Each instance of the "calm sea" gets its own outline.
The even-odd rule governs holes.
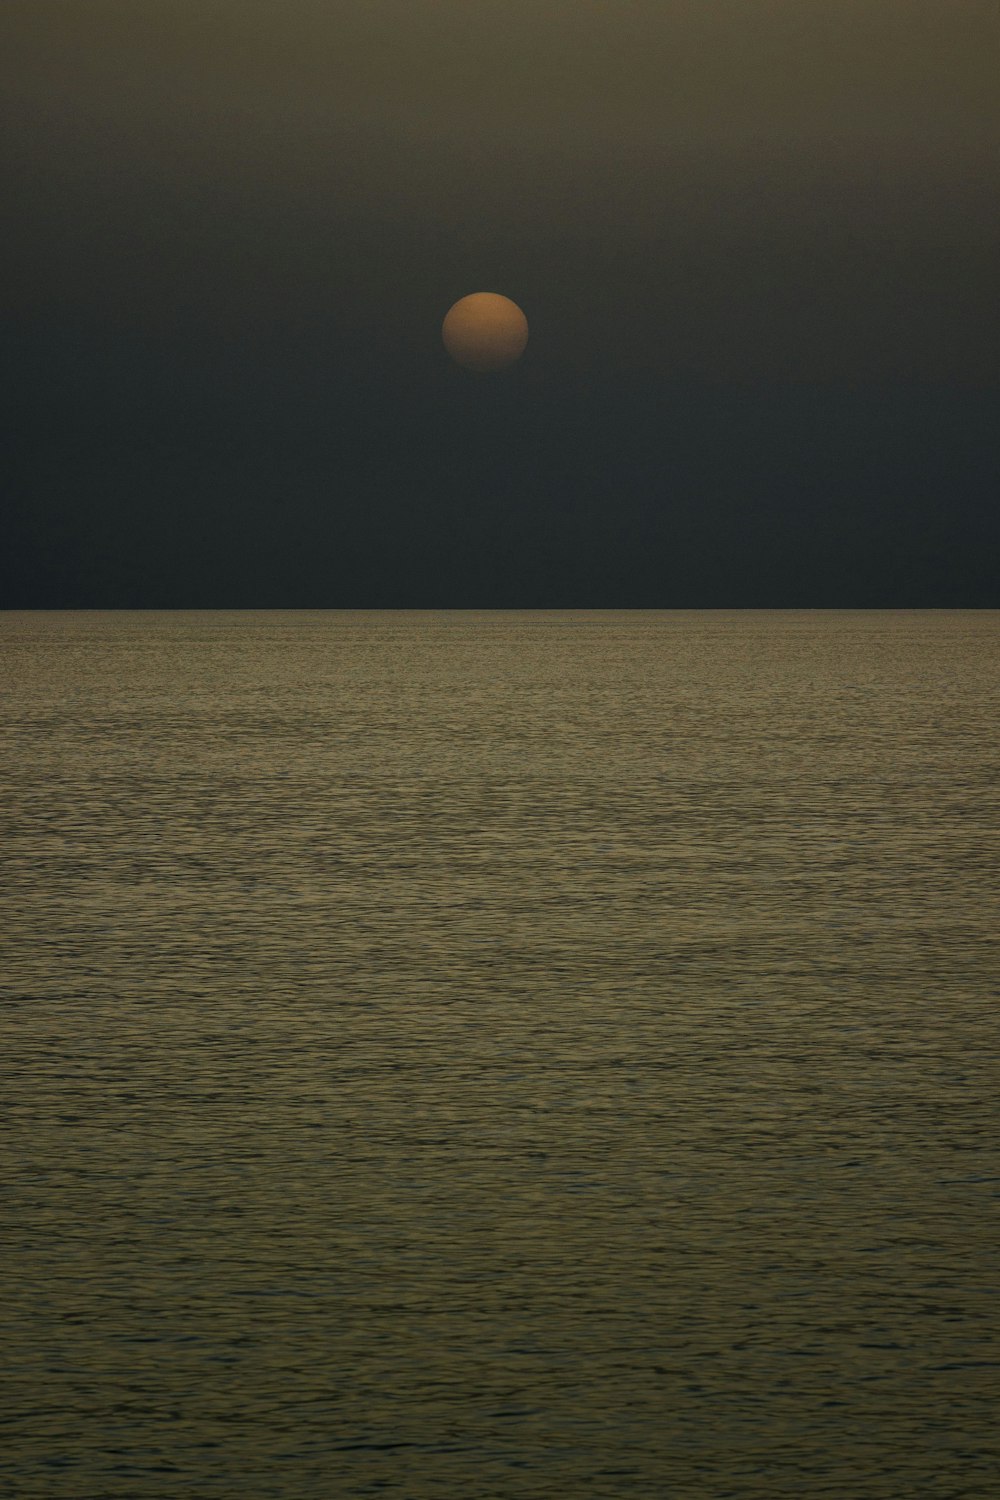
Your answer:
[[[0,1494],[56,1500],[383,1496],[513,1500],[989,1497],[999,1492],[997,1299],[1000,928],[1000,613],[21,613],[0,616],[3,943],[0,1120]]]

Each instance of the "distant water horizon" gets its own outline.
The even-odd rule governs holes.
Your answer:
[[[856,1500],[992,1496],[998,1479],[996,1269],[1000,814],[1000,610],[710,610],[80,610],[0,612],[0,812],[3,818],[3,1302],[0,1306],[0,1494],[62,1500],[362,1496],[716,1500],[803,1496]]]
[[[60,605],[0,605],[0,616],[78,615],[202,615],[211,616],[238,615],[391,615],[407,614],[448,616],[457,614],[510,616],[653,615],[673,616],[788,615],[876,615],[1000,614],[1000,608],[992,604],[779,605],[749,604],[691,606],[637,605],[483,605],[465,604],[333,605],[323,604],[221,605],[156,603],[145,605],[70,604]]]

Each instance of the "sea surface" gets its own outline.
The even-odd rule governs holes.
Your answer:
[[[392,1496],[457,1500],[722,1500],[727,1497],[929,1500],[1000,1495],[998,1293],[1000,1054],[1000,613],[486,613],[13,613],[0,616],[0,861],[0,1495],[49,1500]]]

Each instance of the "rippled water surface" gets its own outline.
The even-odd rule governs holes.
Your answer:
[[[0,1346],[0,1494],[78,1500],[112,1497],[649,1497],[986,1497],[1000,1492],[993,1405],[1000,1391],[996,1329],[1000,791],[998,614],[554,614],[121,614],[0,615],[3,839]]]

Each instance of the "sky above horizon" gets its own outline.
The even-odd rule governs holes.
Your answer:
[[[2,289],[11,495],[0,604],[18,606],[485,606],[998,605],[997,295],[1000,12],[993,0],[212,0],[8,0],[0,24],[0,160],[8,212]],[[497,290],[523,306],[532,332],[524,358],[507,372],[479,376],[453,366],[440,343],[441,318],[459,296]]]

